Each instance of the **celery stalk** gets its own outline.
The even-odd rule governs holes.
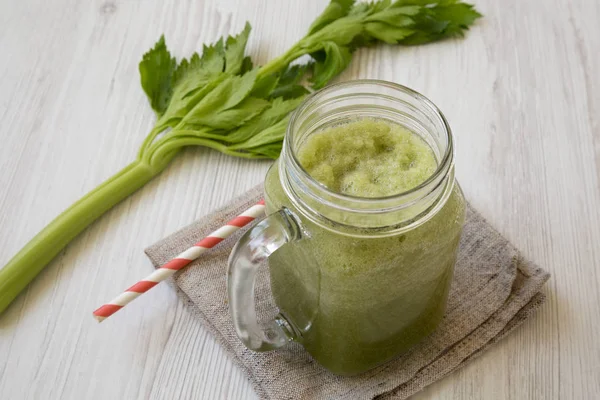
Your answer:
[[[82,231],[107,211],[143,186],[162,171],[169,163],[175,153],[171,154],[153,165],[142,159],[138,159],[107,180],[76,202],[57,217],[41,231],[17,254],[0,270],[0,312],[1,314],[12,301],[67,244],[72,240]]]

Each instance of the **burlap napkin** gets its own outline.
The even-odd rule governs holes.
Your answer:
[[[175,275],[174,280],[181,298],[249,377],[260,398],[269,399],[404,399],[465,364],[525,321],[546,300],[540,289],[549,277],[548,273],[524,259],[514,247],[491,227],[476,211],[469,207],[445,318],[436,332],[406,353],[385,365],[355,377],[339,377],[328,372],[317,364],[300,345],[293,343],[281,350],[264,353],[257,353],[247,350],[237,338],[229,315],[226,285],[227,260],[231,249],[241,232],[227,239],[184,270]],[[257,187],[221,209],[162,240],[145,251],[155,266],[159,266],[258,201],[262,194],[262,187]],[[274,314],[274,307],[268,291],[268,273],[261,273],[257,279],[257,306],[260,315]]]

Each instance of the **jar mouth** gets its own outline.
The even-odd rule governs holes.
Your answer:
[[[371,79],[359,79],[330,85],[325,88],[311,94],[304,101],[293,113],[288,124],[288,132],[284,142],[284,146],[292,161],[294,167],[306,180],[310,181],[331,197],[348,200],[359,203],[365,202],[372,204],[376,202],[388,202],[392,200],[398,200],[421,191],[439,179],[441,175],[445,175],[453,161],[453,155],[454,147],[451,129],[445,117],[441,111],[433,102],[423,95],[405,86],[388,81]],[[355,88],[362,85],[366,86],[375,85],[392,89],[411,96],[423,106],[429,108],[439,119],[444,128],[448,144],[437,165],[436,169],[427,179],[411,189],[387,196],[373,197],[364,197],[336,192],[312,177],[299,161],[293,147],[293,140],[294,128],[299,118],[314,102],[318,97],[346,88]]]
[[[443,206],[454,186],[453,141],[451,130],[443,114],[429,99],[413,90],[398,84],[379,80],[356,80],[332,85],[314,93],[301,104],[290,118],[279,163],[281,184],[293,206],[315,223],[333,230],[350,232],[354,235],[388,235],[414,228],[429,219]],[[382,197],[364,197],[336,192],[312,177],[301,164],[296,153],[306,138],[328,126],[338,125],[361,117],[385,119],[402,125],[421,137],[433,151],[438,163],[434,172],[422,182],[409,190]]]

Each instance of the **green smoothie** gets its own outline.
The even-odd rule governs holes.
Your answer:
[[[318,362],[334,373],[348,375],[360,373],[385,362],[410,348],[433,331],[443,317],[464,218],[465,202],[457,184],[453,186],[452,193],[443,206],[430,220],[405,233],[384,237],[357,237],[347,232],[335,232],[305,219],[292,205],[282,188],[277,163],[270,169],[265,182],[266,201],[269,213],[286,206],[298,216],[306,234],[304,239],[283,246],[269,257],[271,285],[275,301],[283,314],[301,332],[297,339]],[[334,191],[358,197],[382,197],[401,193],[417,186],[433,174],[438,162],[431,148],[417,135],[404,127],[387,121],[366,118],[327,128],[309,136],[296,151],[298,160],[312,177]]]
[[[418,136],[401,125],[390,123],[381,119],[366,118],[333,127],[309,136],[298,152],[298,160],[311,176],[332,190],[341,193],[361,197],[382,197],[401,193],[416,187],[432,175],[437,167],[437,162],[431,148]]]

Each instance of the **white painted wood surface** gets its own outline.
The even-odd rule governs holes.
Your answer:
[[[600,3],[595,0],[476,0],[477,8],[486,15],[465,39],[412,48],[380,47],[359,52],[342,79],[373,78],[392,80],[422,92],[439,105],[449,119],[456,136],[458,177],[470,201],[530,258],[554,274],[546,289],[549,300],[535,318],[467,367],[416,395],[417,399],[600,399],[600,102]],[[224,34],[237,32],[247,19],[254,25],[249,53],[262,62],[282,52],[302,35],[326,1],[217,1],[132,0],[92,1],[61,0],[0,1],[0,266],[6,263],[31,237],[62,210],[131,160],[154,119],[138,82],[137,62],[163,32],[177,56],[185,55]],[[90,312],[152,269],[142,249],[261,181],[269,163],[234,159],[206,149],[190,149],[159,177],[93,225],[56,258],[0,318],[0,399],[239,399],[256,397],[244,375],[226,358],[223,351],[177,299],[172,289],[163,284],[99,326]]]

